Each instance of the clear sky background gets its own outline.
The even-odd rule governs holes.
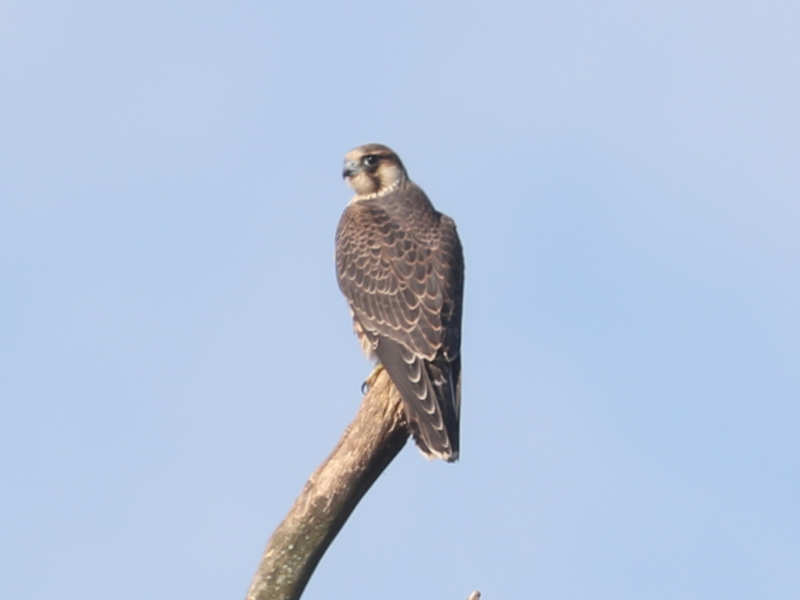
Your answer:
[[[463,345],[462,460],[454,465],[425,461],[410,443],[361,503],[320,564],[304,598],[463,599],[476,587],[487,599],[800,598],[800,279],[800,6],[795,2],[200,2],[143,2],[4,2],[0,4],[0,418],[0,594],[1,598],[242,598],[273,527],[358,409],[361,379],[368,373],[334,277],[332,236],[350,193],[340,178],[342,156],[351,147],[374,140],[391,145],[437,206],[457,220],[467,264]]]

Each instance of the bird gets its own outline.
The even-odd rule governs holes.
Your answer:
[[[459,458],[461,386],[461,331],[464,272],[463,252],[454,219],[436,210],[423,190],[411,180],[398,155],[384,144],[371,143],[354,148],[345,155],[342,176],[355,192],[342,213],[335,236],[335,259],[338,284],[349,305],[355,332],[367,357],[378,363],[364,385],[374,382],[381,369],[385,369],[401,397],[408,427],[420,451],[427,457],[453,462]]]

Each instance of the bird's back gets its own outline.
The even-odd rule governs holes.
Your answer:
[[[380,360],[403,398],[410,428],[419,447],[428,456],[456,460],[459,448],[461,303],[463,291],[463,256],[455,225],[450,218],[436,211],[422,190],[410,181],[398,189],[382,196],[351,202],[343,213],[336,235],[336,261],[338,282],[351,307],[356,331],[364,346]]]

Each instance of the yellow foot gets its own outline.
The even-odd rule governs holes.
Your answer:
[[[369,375],[362,384],[361,389],[362,394],[366,394],[371,388],[374,384],[382,371],[384,370],[384,366],[379,362],[373,369]]]

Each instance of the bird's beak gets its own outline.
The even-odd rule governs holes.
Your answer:
[[[360,165],[358,161],[345,161],[342,173],[342,178],[348,178],[353,176],[357,174],[361,169]]]

